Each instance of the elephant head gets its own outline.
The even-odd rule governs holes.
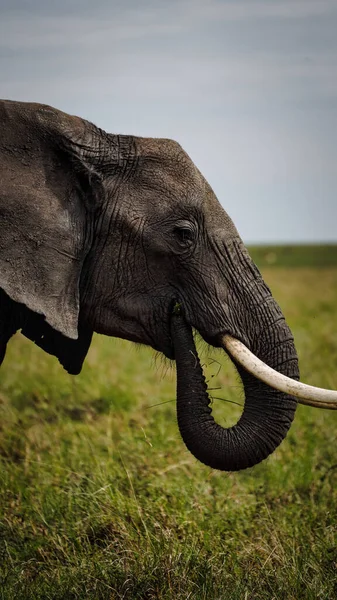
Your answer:
[[[179,144],[171,140],[108,134],[86,121],[42,105],[3,101],[0,105],[0,162],[1,174],[0,209],[0,362],[3,357],[8,339],[18,329],[45,350],[57,356],[67,370],[74,374],[80,371],[94,331],[148,345],[177,362],[177,402],[179,427],[186,445],[203,462],[215,468],[237,470],[252,466],[267,457],[284,438],[294,417],[297,400],[285,391],[275,390],[239,364],[237,356],[234,360],[245,388],[245,407],[238,425],[224,430],[211,417],[204,381],[190,328],[195,328],[210,345],[221,346],[226,335],[238,340],[265,364],[292,380],[299,379],[298,364],[293,338],[280,309],[245,248],[234,225],[206,181]],[[173,309],[179,303],[179,315]]]

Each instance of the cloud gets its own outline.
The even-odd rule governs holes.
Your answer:
[[[0,48],[35,48],[59,46],[61,40],[71,47],[73,45],[91,47],[109,35],[113,35],[110,42],[151,37],[156,38],[189,32],[195,28],[213,22],[224,24],[234,21],[260,20],[292,20],[322,17],[337,16],[337,8],[335,0],[242,0],[171,0],[170,2],[149,0],[141,3],[127,1],[120,3],[103,1],[94,3],[70,0],[68,2],[48,3],[32,0],[28,2],[4,2],[2,8]]]
[[[202,0],[188,0],[182,3],[193,11],[194,18],[200,18],[209,20],[220,19],[227,21],[232,20],[263,19],[301,19],[316,16],[336,14],[336,4],[334,0],[262,0],[258,1],[252,0],[237,0],[233,1],[211,0],[205,2]]]

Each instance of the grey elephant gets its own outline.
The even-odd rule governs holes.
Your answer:
[[[221,206],[207,182],[178,143],[167,139],[154,139],[109,134],[85,120],[39,104],[2,101],[0,105],[0,365],[4,357],[8,340],[18,330],[48,353],[55,355],[70,374],[79,374],[94,331],[148,345],[177,362],[177,411],[179,428],[186,445],[197,458],[211,467],[226,470],[238,470],[253,466],[268,456],[283,440],[294,417],[296,402],[291,382],[299,378],[298,363],[293,338],[279,307],[246,250],[233,223]],[[211,414],[206,387],[193,341],[192,326],[212,346],[222,346],[226,337],[245,389],[245,407],[237,426],[225,429],[215,423]],[[266,365],[289,378],[290,388],[273,389],[256,370],[251,375],[230,346],[233,337]]]

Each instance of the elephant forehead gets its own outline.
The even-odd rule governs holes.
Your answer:
[[[139,156],[158,158],[157,159],[168,157],[176,158],[182,152],[187,155],[182,148],[179,143],[174,140],[166,138],[154,138],[134,137],[135,142]]]
[[[195,182],[187,181],[176,177],[175,173],[169,174],[161,167],[157,169],[142,169],[137,177],[128,182],[128,195],[132,206],[137,207],[141,207],[142,211],[147,210],[150,216],[153,214],[156,217],[175,214],[177,218],[184,216],[186,219],[190,213],[202,210],[204,193],[203,187]]]
[[[142,171],[148,175],[164,181],[167,180],[171,186],[175,184],[183,187],[192,183],[199,186],[203,185],[203,178],[194,163],[178,142],[168,139],[144,138],[136,138],[137,159]]]
[[[176,141],[168,139],[136,138],[136,145],[138,157],[138,167],[136,171],[137,175],[133,181],[136,196],[141,198],[151,210],[155,209],[156,213],[170,211],[177,211],[177,217],[182,210],[187,218],[190,213],[202,218],[207,230],[217,232],[221,236],[222,232],[231,233],[236,237],[237,231],[230,218],[221,205],[211,187],[188,155]]]

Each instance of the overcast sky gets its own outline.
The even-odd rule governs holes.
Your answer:
[[[0,97],[48,103],[67,112],[87,118],[108,131],[155,137],[169,137],[179,141],[211,184],[221,202],[236,224],[245,242],[320,241],[337,241],[337,0],[17,0],[0,0]]]

